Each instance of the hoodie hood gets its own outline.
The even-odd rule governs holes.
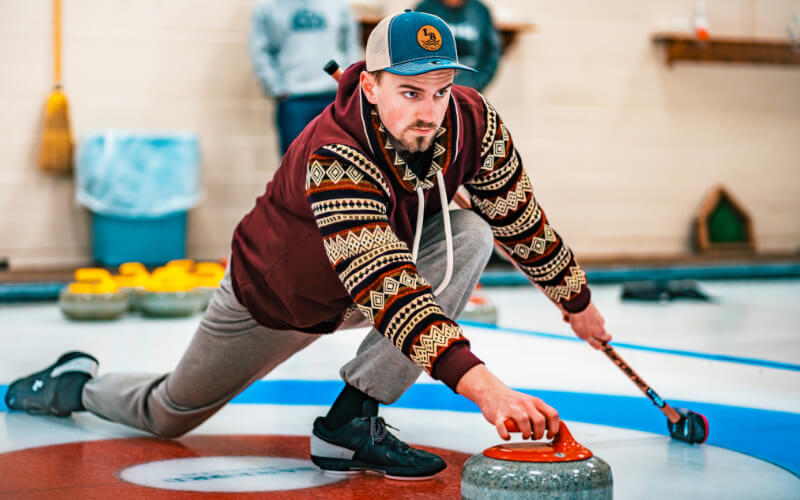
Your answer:
[[[382,169],[393,178],[395,184],[407,192],[412,193],[419,189],[428,190],[437,185],[437,174],[446,175],[448,168],[454,163],[463,144],[460,131],[460,114],[454,98],[451,93],[449,105],[442,123],[437,131],[430,156],[430,166],[423,170],[426,174],[421,178],[409,167],[388,139],[388,132],[381,122],[376,109],[364,96],[360,86],[360,74],[367,67],[363,61],[352,65],[342,74],[333,110],[334,117],[353,138],[357,139],[362,149],[376,159]],[[360,123],[353,120],[354,115],[360,117]]]

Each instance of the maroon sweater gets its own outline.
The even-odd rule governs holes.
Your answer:
[[[244,217],[234,233],[231,264],[234,293],[259,323],[272,328],[318,333],[333,332],[346,315],[359,310],[410,359],[454,389],[462,374],[480,361],[471,352],[459,326],[440,309],[425,278],[419,275],[411,255],[417,209],[416,188],[423,188],[426,217],[441,211],[435,173],[441,171],[444,178],[448,201],[462,184],[471,194],[473,209],[491,224],[496,239],[511,254],[520,269],[554,301],[573,313],[585,309],[590,299],[585,275],[570,251],[553,229],[533,196],[531,185],[509,134],[496,112],[475,90],[453,85],[450,104],[432,150],[430,167],[425,177],[419,178],[392,149],[375,110],[360,93],[359,76],[365,65],[357,62],[343,73],[335,102],[310,123],[289,148],[278,170],[251,212]]]

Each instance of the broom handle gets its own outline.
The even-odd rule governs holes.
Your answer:
[[[53,0],[53,38],[54,60],[54,82],[56,87],[61,87],[61,4],[61,0]]]
[[[667,417],[670,422],[675,423],[680,420],[680,414],[668,404],[622,359],[610,345],[603,343],[603,353],[622,370],[629,378]]]

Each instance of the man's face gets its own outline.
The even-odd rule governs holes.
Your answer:
[[[379,79],[365,72],[361,76],[361,84],[368,101],[376,106],[381,121],[400,148],[412,153],[427,150],[433,143],[435,135],[443,120],[448,106],[455,70],[445,69],[412,76],[404,76],[383,72]]]

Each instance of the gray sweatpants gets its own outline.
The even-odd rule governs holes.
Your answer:
[[[285,360],[317,339],[320,335],[287,330],[275,330],[258,324],[236,298],[231,288],[230,277],[227,272],[218,290],[214,295],[187,350],[173,372],[161,375],[149,374],[109,373],[90,380],[84,387],[82,398],[85,407],[98,416],[166,437],[176,437],[198,426],[254,381],[259,380]],[[341,368],[340,374],[346,382],[384,404],[393,404],[415,381],[422,372],[387,339],[373,328],[362,341],[354,358]],[[450,318],[457,318],[466,305],[492,251],[492,233],[487,223],[469,210],[454,210],[450,212],[454,251],[454,269],[450,283],[436,300]],[[441,213],[425,221],[417,264],[420,272],[434,288],[445,278],[446,250]],[[356,320],[350,319],[340,329],[369,325],[362,316]]]

